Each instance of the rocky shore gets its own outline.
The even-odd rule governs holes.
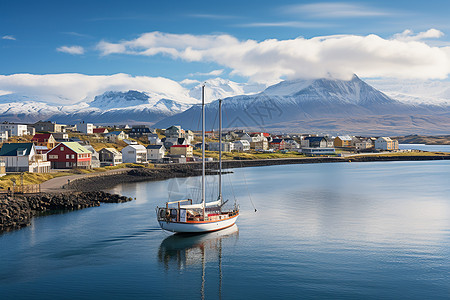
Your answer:
[[[68,211],[81,209],[89,207],[99,206],[102,203],[120,203],[130,201],[133,199],[100,191],[96,192],[79,192],[71,193],[49,194],[38,194],[23,196],[16,196],[13,198],[9,196],[4,196],[0,198],[0,233],[6,231],[17,229],[27,226],[31,223],[31,218],[36,215],[43,212],[62,211]]]

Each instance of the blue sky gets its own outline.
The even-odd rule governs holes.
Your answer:
[[[133,76],[165,77],[179,82],[185,79],[204,80],[209,72],[235,81],[274,82],[281,79],[304,77],[312,72],[314,77],[330,73],[340,75],[356,73],[362,77],[380,78],[389,77],[396,78],[447,79],[450,68],[450,23],[448,17],[450,2],[446,1],[259,1],[83,1],[41,1],[1,0],[0,5],[0,75],[77,73],[87,75],[108,75],[123,73]],[[387,49],[380,55],[372,53],[378,49]],[[0,90],[8,90],[8,86],[0,82]],[[385,56],[390,63],[382,67]],[[402,57],[402,46],[407,53]],[[323,36],[334,38],[317,39]],[[301,41],[293,41],[301,36]]]

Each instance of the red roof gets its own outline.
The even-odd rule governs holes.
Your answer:
[[[173,147],[190,147],[190,145],[172,145],[174,146],[170,146]]]
[[[254,132],[250,134],[259,134],[257,135],[261,134],[265,137],[270,137],[270,134],[269,133],[261,132]]]
[[[93,131],[93,133],[106,133],[104,132],[108,129],[104,128],[94,128]]]
[[[43,142],[45,142],[45,140],[49,141],[47,140],[53,135],[50,133],[38,133],[33,136],[32,141]]]

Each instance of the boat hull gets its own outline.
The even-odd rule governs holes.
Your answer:
[[[202,233],[215,231],[227,228],[235,224],[238,217],[238,214],[232,217],[224,220],[216,221],[194,222],[188,222],[184,223],[180,222],[170,222],[162,220],[158,221],[162,229],[173,232],[186,233]]]

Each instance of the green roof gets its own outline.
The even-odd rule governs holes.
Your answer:
[[[60,145],[62,144],[69,148],[78,154],[86,153],[90,153],[88,154],[92,153],[77,142],[63,142],[58,145]]]

